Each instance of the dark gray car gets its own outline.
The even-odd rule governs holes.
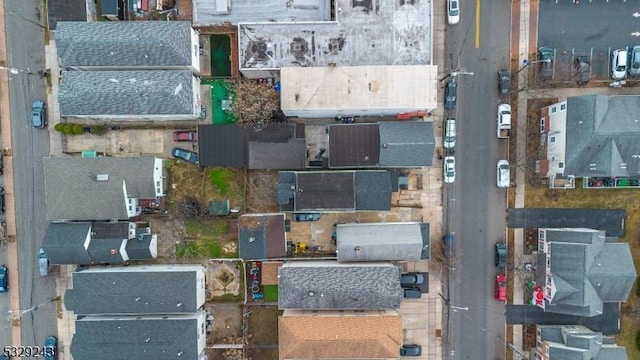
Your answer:
[[[457,100],[457,83],[456,78],[453,78],[447,82],[445,91],[444,109],[451,110],[455,108]]]
[[[400,350],[400,355],[403,356],[420,356],[422,355],[421,350],[421,346],[419,345],[412,344],[408,345],[403,345]]]
[[[509,71],[505,69],[502,69],[498,71],[498,86],[499,94],[502,95],[508,95],[510,91],[510,76]]]

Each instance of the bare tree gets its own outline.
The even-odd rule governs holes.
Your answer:
[[[257,83],[255,79],[242,79],[235,83],[235,96],[232,105],[233,112],[237,115],[239,124],[260,123],[271,123],[273,114],[279,110],[279,94],[269,85]]]

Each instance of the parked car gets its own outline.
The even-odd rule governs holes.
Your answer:
[[[632,76],[636,76],[640,75],[640,45],[637,45],[632,48],[631,55],[631,61],[629,69],[629,75]]]
[[[8,269],[5,265],[1,265],[0,268],[0,292],[7,292],[8,290]]]
[[[627,68],[628,54],[626,49],[617,49],[612,52],[611,59],[611,78],[615,80],[622,80],[626,78],[627,74]]]
[[[320,218],[320,213],[295,213],[294,216],[294,221],[300,222],[309,221],[318,221]]]
[[[195,164],[199,164],[198,154],[194,152],[186,150],[179,148],[173,148],[172,151],[172,156],[175,158],[183,160]]]
[[[497,187],[502,188],[506,188],[510,186],[510,168],[509,164],[507,160],[499,160],[497,163]]]
[[[419,345],[412,344],[410,345],[403,345],[400,350],[400,355],[403,356],[420,356],[422,355],[421,346]]]
[[[444,182],[447,183],[454,183],[455,181],[455,158],[452,156],[446,156],[444,159],[444,164],[443,168],[444,174]]]
[[[553,48],[547,46],[543,46],[538,49],[538,55],[537,55],[539,63],[539,77],[543,79],[548,79],[553,78],[554,58],[554,52]]]
[[[52,336],[50,336],[45,339],[44,346],[44,359],[47,360],[55,360],[58,358],[57,353],[58,352],[57,345],[57,341],[56,337]]]
[[[3,187],[0,187],[0,210],[2,214],[4,214],[6,210],[5,195],[5,191]]]
[[[498,86],[499,94],[502,95],[508,95],[510,91],[510,76],[509,71],[505,69],[502,69],[498,71]]]
[[[507,291],[507,279],[506,275],[502,274],[498,274],[496,277],[495,282],[495,293],[494,295],[496,300],[501,301],[506,301]]]
[[[404,298],[421,298],[421,291],[420,289],[415,287],[410,287],[412,288],[405,288],[403,289],[404,293]]]
[[[459,0],[447,0],[447,15],[448,23],[451,25],[457,24],[459,22],[460,14],[459,4]]]
[[[48,274],[49,266],[49,262],[47,257],[43,249],[44,248],[40,248],[39,253],[39,271],[41,276],[47,276]]]
[[[456,139],[456,120],[452,118],[450,118],[445,121],[445,134],[443,144],[444,148],[448,149],[452,149],[455,147]]]
[[[506,244],[503,242],[499,242],[495,244],[495,265],[498,269],[502,270],[505,268],[507,259],[507,251]]]
[[[401,274],[401,286],[409,288],[424,284],[424,279],[425,281],[424,275],[421,273],[414,272],[411,272],[407,273]]]
[[[455,256],[455,237],[454,233],[448,233],[444,235],[443,239],[444,251],[445,257],[449,260],[453,260]]]
[[[451,110],[455,108],[457,99],[457,82],[455,77],[453,78],[447,82],[445,90],[445,95],[444,108],[448,110]]]
[[[196,131],[174,131],[173,133],[173,137],[174,141],[179,142],[183,141],[196,142],[198,141],[198,135]]]
[[[3,175],[4,165],[3,156],[0,152],[0,175]]]
[[[46,107],[46,103],[42,101],[34,101],[32,104],[32,123],[34,127],[39,128],[44,128],[47,126]]]

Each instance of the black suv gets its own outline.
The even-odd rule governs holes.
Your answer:
[[[510,76],[509,72],[505,69],[502,69],[498,71],[498,84],[499,94],[502,95],[508,95],[510,91]]]
[[[457,83],[456,78],[453,78],[447,82],[445,90],[445,93],[444,108],[448,110],[451,110],[455,108],[457,99]]]
[[[5,200],[5,191],[3,187],[0,187],[0,210],[2,214],[4,214],[6,209]]]

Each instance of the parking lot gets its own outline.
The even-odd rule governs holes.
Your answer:
[[[591,65],[591,80],[609,81],[610,55],[612,51],[616,49],[640,45],[640,18],[632,15],[640,9],[635,2],[620,0],[584,0],[577,4],[567,0],[548,0],[539,2],[539,11],[537,47],[548,46],[554,49],[555,55],[553,82],[572,81],[576,79],[576,58],[581,57]]]

